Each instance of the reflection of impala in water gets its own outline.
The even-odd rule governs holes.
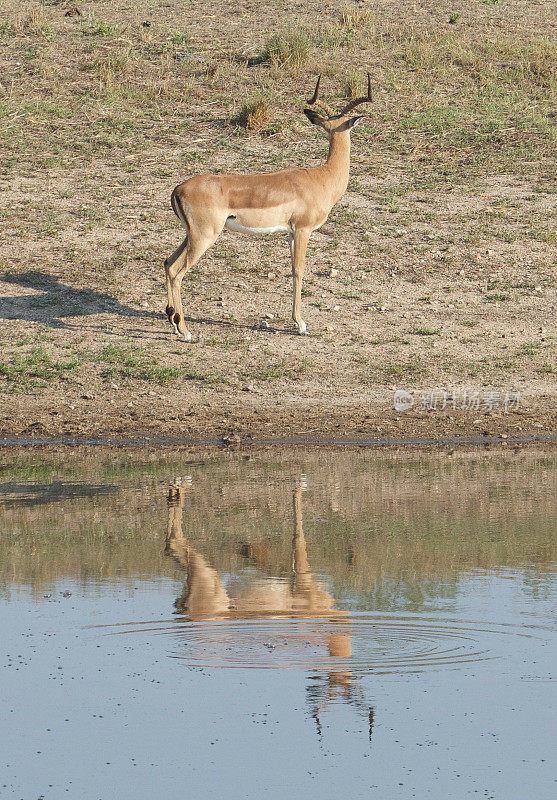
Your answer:
[[[188,543],[183,531],[182,520],[187,487],[177,479],[170,487],[168,498],[168,523],[165,552],[187,570],[187,579],[182,595],[174,602],[178,612],[187,615],[192,621],[243,620],[256,618],[275,619],[320,619],[349,626],[349,612],[334,608],[335,600],[322,582],[316,580],[310,569],[302,520],[302,486],[298,486],[293,493],[294,532],[292,541],[290,581],[268,578],[263,581],[253,581],[251,585],[236,592],[233,597],[227,590],[217,570],[197,551]],[[320,711],[330,702],[341,699],[356,706],[368,718],[370,739],[373,725],[373,710],[366,704],[360,687],[354,685],[349,665],[341,664],[336,670],[332,663],[326,679],[316,677],[308,689],[308,696],[319,735],[321,735]],[[331,632],[327,625],[323,632],[314,635],[309,643],[307,632],[299,643],[300,651],[309,645],[325,645],[330,656],[348,661],[351,655],[351,636],[349,632]],[[263,567],[262,551],[256,546],[248,546],[247,553],[259,567]]]

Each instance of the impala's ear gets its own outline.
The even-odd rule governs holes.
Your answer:
[[[361,115],[355,117],[348,120],[341,126],[341,130],[350,130],[357,125],[363,120],[365,119],[365,115]]]
[[[308,109],[304,109],[304,113],[309,120],[313,124],[319,124],[325,122],[325,118],[321,115],[312,109]]]

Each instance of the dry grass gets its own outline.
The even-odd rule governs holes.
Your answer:
[[[8,163],[28,162],[34,154],[45,167],[53,150],[92,158],[99,147],[116,145],[135,152],[138,125],[150,147],[164,126],[168,137],[178,132],[180,118],[199,120],[204,101],[211,101],[212,111],[233,118],[233,97],[254,95],[254,88],[272,89],[282,116],[308,91],[308,71],[322,70],[327,73],[326,93],[350,96],[359,93],[364,72],[371,70],[376,98],[366,130],[377,146],[405,158],[408,172],[417,164],[428,174],[448,174],[461,180],[482,170],[547,158],[552,142],[551,112],[555,97],[556,42],[533,21],[516,31],[508,3],[504,9],[477,8],[475,20],[462,18],[450,26],[441,14],[423,19],[423,14],[378,13],[352,6],[340,7],[336,21],[309,8],[305,19],[287,18],[289,26],[268,36],[251,68],[239,67],[236,59],[244,47],[258,48],[257,39],[244,30],[236,30],[226,43],[205,41],[200,20],[189,26],[187,35],[176,26],[175,15],[150,22],[140,7],[132,17],[111,3],[99,2],[85,16],[65,18],[61,5],[29,6],[29,12],[9,14],[0,27],[5,63],[0,100]]]
[[[268,122],[270,118],[270,108],[269,103],[266,98],[258,97],[258,98],[247,101],[242,107],[237,115],[232,119],[232,123],[244,128],[249,131],[257,131],[262,129]]]

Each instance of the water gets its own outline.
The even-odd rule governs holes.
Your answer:
[[[0,797],[92,800],[205,797],[401,798],[554,798],[557,788],[554,759],[556,486],[556,456],[533,451],[442,454],[347,452],[329,450],[240,453],[76,451],[2,455],[0,470]]]

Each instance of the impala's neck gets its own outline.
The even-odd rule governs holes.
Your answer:
[[[341,133],[330,133],[329,152],[325,168],[334,175],[335,183],[335,194],[338,194],[337,200],[343,195],[346,190],[349,178],[350,160],[350,131],[345,131]]]

